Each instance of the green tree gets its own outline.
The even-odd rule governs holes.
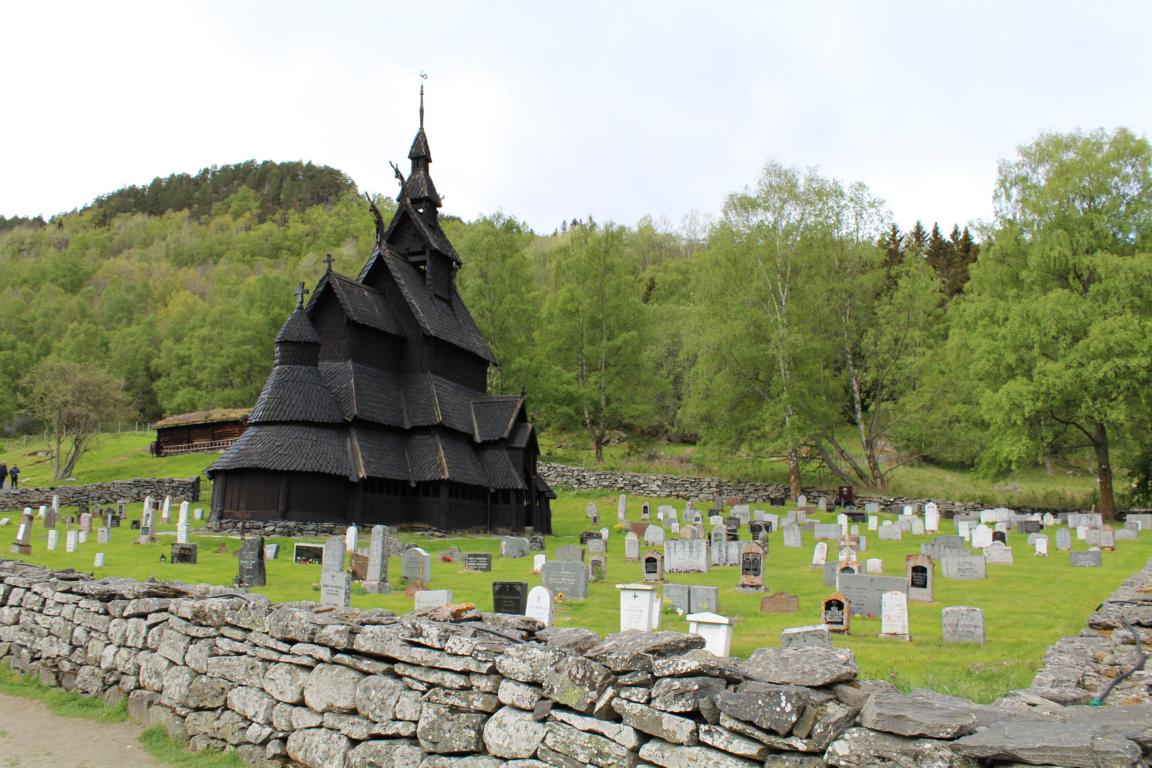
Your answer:
[[[996,196],[997,229],[993,243],[974,266],[968,292],[957,313],[954,335],[973,354],[969,369],[983,388],[980,407],[991,428],[983,459],[986,469],[1000,471],[1034,461],[1069,435],[1078,435],[1092,450],[1095,460],[1101,513],[1112,518],[1115,510],[1112,457],[1115,442],[1123,439],[1132,424],[1148,424],[1146,392],[1152,381],[1152,203],[1152,152],[1147,141],[1124,131],[1044,135],[1000,166]]]
[[[50,434],[53,448],[53,479],[60,480],[69,477],[96,435],[130,412],[122,383],[106,371],[98,367],[48,358],[37,364],[24,381],[24,402],[29,411],[42,422]]]
[[[642,364],[648,321],[637,261],[627,253],[624,228],[614,225],[576,224],[564,235],[569,239],[556,264],[555,285],[544,309],[544,322],[540,324],[537,341],[544,353],[544,365],[536,383],[548,410],[563,423],[578,422],[592,440],[597,462],[603,461],[603,449],[610,431],[650,419],[655,385],[651,372]]]

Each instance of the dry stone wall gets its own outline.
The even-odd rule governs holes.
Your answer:
[[[54,495],[58,495],[62,506],[75,506],[82,502],[89,504],[113,504],[123,501],[131,502],[142,501],[148,494],[158,499],[168,496],[179,500],[199,501],[201,481],[198,476],[189,478],[144,478],[76,486],[34,487],[0,490],[0,511],[17,511],[24,508],[50,504]]]
[[[252,765],[321,768],[487,768],[491,766],[662,766],[666,768],[739,768],[745,766],[927,766],[957,768],[1023,763],[1068,766],[1147,766],[1152,749],[1152,704],[1099,708],[1061,705],[1030,693],[1012,694],[994,705],[979,705],[926,691],[902,694],[884,682],[862,681],[850,650],[761,648],[745,660],[716,657],[703,650],[701,637],[670,632],[628,632],[601,638],[586,629],[546,629],[529,618],[478,613],[467,606],[447,606],[398,617],[385,610],[322,609],[314,603],[271,604],[264,598],[214,587],[85,577],[9,561],[0,563],[0,656],[18,671],[87,695],[127,699],[130,712],[145,723],[162,725],[195,748],[232,748]]]

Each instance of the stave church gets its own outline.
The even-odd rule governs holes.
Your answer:
[[[550,500],[556,497],[537,472],[538,442],[523,396],[493,396],[487,391],[488,368],[497,361],[458,294],[455,280],[463,263],[437,221],[441,201],[429,172],[431,156],[424,128],[423,92],[421,88],[420,126],[409,153],[410,173],[402,182],[396,212],[386,227],[375,204],[376,242],[370,257],[355,278],[335,273],[331,262],[306,304],[303,284],[297,292],[297,305],[275,338],[274,366],[248,418],[249,429],[206,471],[213,481],[212,518],[218,520],[323,522],[435,527],[442,530],[525,531],[551,533]]]

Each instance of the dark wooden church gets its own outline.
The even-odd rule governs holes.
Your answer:
[[[424,127],[421,95],[420,126],[410,151],[411,172],[402,185],[396,214],[386,229],[377,210],[377,246],[355,280],[332,271],[331,262],[305,307],[302,284],[296,308],[275,338],[275,365],[248,419],[249,428],[207,472],[213,481],[212,514],[218,520],[280,520],[399,525],[423,524],[446,530],[495,530],[551,532],[550,499],[556,497],[537,472],[538,442],[522,396],[494,396],[487,393],[487,370],[496,360],[457,292],[456,275],[462,262],[437,221],[441,201],[428,171],[431,158]]]

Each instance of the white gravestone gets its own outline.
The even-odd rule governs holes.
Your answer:
[[[101,568],[105,566],[105,553],[101,552],[95,554],[93,567],[97,568]]]
[[[422,610],[430,608],[435,608],[451,604],[453,600],[453,594],[452,590],[419,590],[415,592],[414,599],[414,610]]]
[[[1040,557],[1048,557],[1048,547],[1049,541],[1046,536],[1041,536],[1034,541],[1034,555]]]
[[[928,502],[925,506],[924,525],[925,531],[929,533],[937,533],[939,530],[939,512],[938,507],[935,502]]]
[[[623,522],[627,521],[627,506],[626,495],[620,494],[618,498],[617,511],[618,521]]]
[[[357,526],[351,525],[347,527],[345,534],[345,548],[347,552],[353,553],[357,551],[359,530]]]
[[[879,518],[874,515],[870,515],[867,520],[867,526],[869,531],[878,531],[879,525]]]
[[[535,554],[533,560],[533,574],[539,575],[546,561],[546,555],[542,554]]]
[[[616,586],[620,592],[620,631],[635,630],[647,632],[656,629],[658,625],[659,600],[656,594],[654,586],[647,584],[625,584]]]
[[[546,626],[551,626],[553,613],[554,602],[551,592],[543,586],[535,586],[528,592],[525,616],[536,619]]]
[[[982,549],[987,547],[993,542],[992,531],[987,525],[981,523],[972,530],[971,541],[973,548]]]
[[[866,573],[870,575],[883,575],[883,564],[881,559],[877,558],[869,558],[866,562]]]
[[[66,534],[65,551],[70,553],[75,551],[77,547],[79,532],[75,530],[68,530]]]
[[[841,531],[840,536],[847,535],[849,531],[849,522],[846,514],[841,513],[837,515],[836,523],[840,527]]]
[[[730,655],[732,631],[732,622],[729,618],[710,612],[688,614],[686,618],[689,623],[689,634],[697,635],[705,639],[705,649],[718,657],[726,657]]]
[[[906,593],[901,591],[885,591],[882,596],[882,607],[881,614],[882,622],[881,637],[910,641],[907,599]]]
[[[816,543],[813,553],[811,564],[813,566],[821,567],[825,565],[827,560],[827,554],[828,546],[826,542],[821,541]]]
[[[47,551],[55,551],[58,547],[58,540],[59,532],[53,528],[47,531]]]
[[[78,543],[83,544],[87,543],[89,534],[87,530],[82,529],[77,532],[78,534]]]
[[[171,496],[165,496],[162,506],[161,518],[162,522],[166,523],[170,522]]]

